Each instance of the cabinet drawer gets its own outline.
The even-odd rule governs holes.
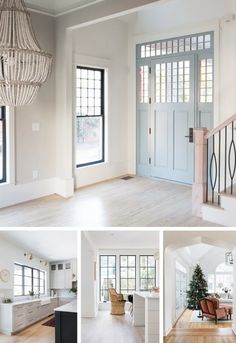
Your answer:
[[[13,308],[14,314],[20,314],[24,313],[24,309],[25,309],[23,305],[19,306],[14,306]]]
[[[15,332],[20,330],[24,328],[25,327],[25,323],[24,318],[23,320],[18,322],[14,323],[13,327],[13,331]]]

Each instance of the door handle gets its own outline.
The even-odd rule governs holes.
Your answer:
[[[189,128],[189,135],[187,136],[185,136],[185,138],[189,138],[189,143],[193,143],[193,128]]]

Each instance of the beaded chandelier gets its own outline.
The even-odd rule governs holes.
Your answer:
[[[31,104],[35,99],[41,86],[46,80],[51,70],[52,62],[52,56],[42,51],[33,31],[29,12],[28,12],[23,0],[0,0],[0,105],[11,106],[21,106]]]

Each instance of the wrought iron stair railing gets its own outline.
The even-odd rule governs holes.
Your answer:
[[[236,121],[236,114],[235,114],[210,132],[207,133],[205,137],[207,146],[206,180],[206,202],[218,205],[220,206],[220,196],[222,193],[231,195],[236,194]]]

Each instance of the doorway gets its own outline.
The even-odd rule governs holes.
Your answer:
[[[211,129],[213,125],[213,94],[214,36],[212,32],[138,45],[137,50],[137,174],[143,176],[165,179],[188,184],[192,184],[194,175],[194,159],[193,128],[204,127]]]

